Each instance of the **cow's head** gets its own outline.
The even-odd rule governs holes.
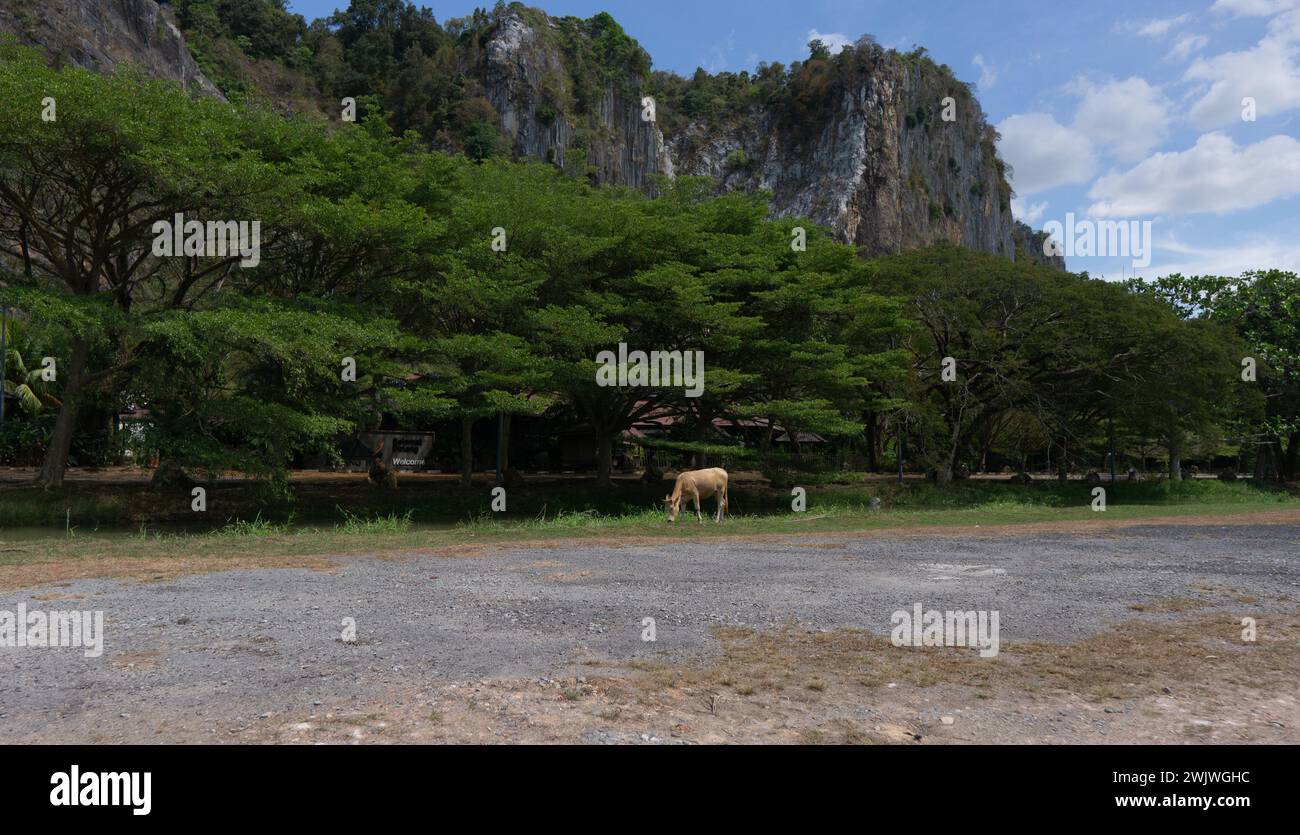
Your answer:
[[[675,498],[671,495],[665,497],[664,501],[666,506],[667,515],[667,519],[670,523],[674,522],[680,510],[681,504],[681,496]]]

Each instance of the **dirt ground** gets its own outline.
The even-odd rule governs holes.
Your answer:
[[[769,633],[719,630],[724,660],[709,666],[636,665],[611,675],[598,658],[580,662],[583,675],[560,679],[490,679],[390,697],[345,713],[318,712],[230,732],[237,740],[282,742],[565,743],[911,744],[1300,743],[1297,683],[1300,679],[1300,617],[1269,618],[1259,647],[1242,648],[1236,625],[1224,618],[1192,618],[1153,629],[1135,622],[1071,646],[1036,643],[1007,647],[993,665],[951,650],[900,651],[881,638],[853,631],[821,632],[792,629]]]
[[[170,575],[162,579],[66,578],[2,594],[0,607],[101,610],[106,617],[104,653],[91,659],[75,649],[0,649],[0,742],[362,742],[789,743],[1300,742],[1300,522],[1266,518],[996,529],[698,541],[558,542],[327,560],[319,564]],[[890,642],[891,613],[916,603],[938,610],[991,610],[1001,612],[1001,651],[989,659],[968,648],[897,647]],[[342,619],[355,619],[357,640],[343,640]],[[1242,618],[1255,619],[1255,640],[1244,640]],[[656,621],[655,641],[645,641],[645,617]]]

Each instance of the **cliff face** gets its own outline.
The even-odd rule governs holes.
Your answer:
[[[457,65],[494,108],[499,128],[518,154],[591,174],[600,182],[651,189],[655,175],[714,177],[725,189],[771,191],[773,215],[808,217],[869,256],[940,242],[1063,268],[1061,260],[1044,257],[1032,230],[1012,220],[1009,187],[994,148],[994,135],[970,90],[931,62],[866,44],[857,46],[850,76],[838,78],[797,109],[751,104],[711,118],[643,120],[643,85],[637,72],[617,77],[583,60],[582,52],[602,37],[581,34],[582,21],[551,18],[537,10],[512,7],[496,16],[479,49],[464,50]],[[222,95],[195,63],[179,30],[154,0],[0,0],[0,32],[14,32],[21,42],[43,48],[53,61],[107,71],[124,62],[203,94]],[[951,114],[942,112],[947,96],[952,96]]]
[[[187,89],[218,97],[222,94],[202,73],[187,47],[181,32],[155,0],[0,0],[0,32],[15,34],[19,43],[42,48],[55,64],[77,66],[108,73],[121,63],[133,63],[152,76],[175,81]]]
[[[905,117],[924,105],[918,100],[921,85],[917,70],[883,64],[857,88],[844,91],[826,120],[809,132],[781,125],[776,117],[757,109],[720,132],[693,125],[669,143],[677,172],[715,176],[731,188],[772,190],[774,214],[804,216],[833,229],[840,240],[856,244],[869,256],[941,241],[1003,255],[1011,252],[1011,213],[1000,205],[996,170],[985,160],[978,135],[972,135],[958,122],[907,127]]]
[[[567,66],[562,50],[548,32],[526,22],[519,14],[509,13],[500,21],[485,48],[483,66],[466,68],[480,74],[488,98],[500,118],[500,127],[513,144],[515,153],[565,166],[574,160],[573,150],[580,150],[599,181],[639,188],[648,186],[654,173],[673,174],[672,160],[662,134],[654,123],[642,119],[640,99],[614,83],[604,84],[594,114],[597,129],[593,131],[549,106],[552,97],[571,95]],[[556,26],[548,20],[541,25],[552,29]]]
[[[1035,263],[1062,271],[1066,270],[1064,255],[1048,255],[1044,249],[1044,244],[1048,237],[1046,232],[1035,230],[1020,221],[1016,221],[1013,230],[1013,238],[1015,242],[1015,258],[1026,258]]]
[[[861,72],[836,95],[814,123],[796,124],[757,105],[722,122],[689,122],[666,137],[655,123],[643,121],[641,100],[613,83],[606,83],[594,129],[583,130],[582,150],[599,180],[634,187],[644,186],[652,174],[708,176],[735,190],[769,189],[775,216],[804,216],[833,229],[838,239],[857,245],[866,256],[943,241],[1011,258],[1028,251],[1017,244],[1009,197],[982,111],[973,96],[947,88],[945,79],[922,64],[877,47],[868,52]],[[556,26],[548,20],[508,13],[498,24],[486,46],[481,78],[516,153],[565,164],[583,122],[547,108],[545,85],[565,84],[565,54],[543,28]],[[943,121],[941,99],[953,95],[956,119]]]

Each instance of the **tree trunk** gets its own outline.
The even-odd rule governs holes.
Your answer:
[[[467,414],[462,416],[461,439],[460,445],[461,473],[460,483],[462,488],[468,489],[472,486],[473,470],[473,453],[472,434],[474,418]]]
[[[510,467],[509,454],[510,450],[511,428],[511,415],[508,411],[502,415],[501,422],[501,437],[500,441],[502,447],[500,455],[502,477],[504,478]]]
[[[120,449],[116,443],[117,433],[117,416],[113,409],[105,409],[103,416],[105,422],[107,443],[106,448],[109,450],[112,457],[104,463],[116,465],[122,463],[120,453]]]
[[[1292,433],[1289,437],[1287,451],[1283,460],[1284,477],[1289,481],[1296,480],[1298,475],[1297,469],[1300,468],[1300,431]]]
[[[613,434],[605,431],[598,431],[597,439],[596,472],[596,482],[598,486],[611,486]]]
[[[698,412],[698,417],[696,429],[697,443],[703,444],[708,441],[708,434],[712,424],[712,412],[706,412],[701,406]],[[708,467],[708,454],[697,450],[693,455],[693,469],[703,469]]]
[[[876,414],[870,411],[866,413],[864,422],[865,428],[865,441],[867,449],[867,468],[869,472],[876,472],[879,467],[879,459],[877,453],[877,439],[878,435],[876,421]]]
[[[45,489],[62,488],[68,461],[72,434],[76,423],[90,347],[88,342],[78,336],[73,341],[70,361],[62,397],[62,403],[54,425],[49,446],[35,484]]]
[[[905,457],[906,453],[904,432],[905,428],[900,421],[895,428],[895,453],[898,475],[898,483],[903,484],[905,477]]]
[[[1286,466],[1286,455],[1283,449],[1281,439],[1276,437],[1270,444],[1271,449],[1270,458],[1271,466],[1269,476],[1272,480],[1276,480],[1280,481],[1284,480],[1284,473]]]
[[[936,481],[939,486],[948,486],[953,482],[958,454],[961,447],[961,437],[960,426],[955,424],[952,427],[948,444],[948,450],[943,459],[936,468]]]
[[[936,484],[945,487],[953,483],[958,451],[958,440],[955,432],[948,451],[936,469]]]
[[[1182,481],[1182,476],[1181,458],[1182,452],[1182,440],[1180,436],[1175,434],[1169,440],[1169,473],[1171,481]]]

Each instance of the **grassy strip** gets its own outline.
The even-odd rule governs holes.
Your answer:
[[[0,537],[6,527],[50,528],[55,531],[183,525],[195,531],[234,526],[233,531],[275,525],[343,525],[347,530],[368,533],[396,533],[403,524],[452,526],[489,518],[532,524],[535,519],[560,528],[581,527],[594,519],[647,518],[660,510],[667,485],[622,482],[605,489],[585,481],[538,483],[509,489],[508,513],[493,514],[488,483],[465,492],[446,482],[410,481],[393,494],[372,490],[360,481],[297,485],[291,496],[273,499],[248,482],[223,482],[208,488],[208,513],[192,513],[188,490],[159,492],[132,486],[84,486],[49,492],[32,489],[0,490]],[[1030,485],[984,480],[962,482],[943,489],[925,482],[859,481],[852,485],[806,484],[809,513],[865,512],[876,499],[884,510],[1060,508],[1088,506],[1092,487],[1081,482],[1040,482]],[[1109,505],[1173,505],[1187,503],[1286,504],[1298,500],[1285,490],[1243,482],[1186,481],[1122,482],[1105,485]],[[791,490],[746,483],[732,486],[733,512],[756,516],[790,514]]]
[[[874,511],[859,507],[810,505],[807,513],[735,516],[722,525],[697,523],[693,518],[669,525],[658,510],[610,517],[593,512],[561,514],[544,518],[504,520],[484,515],[447,529],[418,529],[406,515],[364,519],[354,518],[332,527],[289,527],[273,522],[234,523],[207,534],[161,533],[144,529],[131,535],[84,533],[7,540],[0,529],[0,567],[85,559],[136,560],[148,559],[257,560],[312,555],[352,555],[529,541],[650,538],[695,540],[730,536],[870,532],[875,530],[949,527],[975,532],[980,528],[1048,522],[1108,522],[1160,517],[1224,516],[1274,511],[1300,510],[1300,501],[1266,494],[1253,500],[1205,500],[1136,504],[1111,503],[1104,514],[1092,511],[1085,502],[1063,507],[997,500],[964,507],[931,507]]]

